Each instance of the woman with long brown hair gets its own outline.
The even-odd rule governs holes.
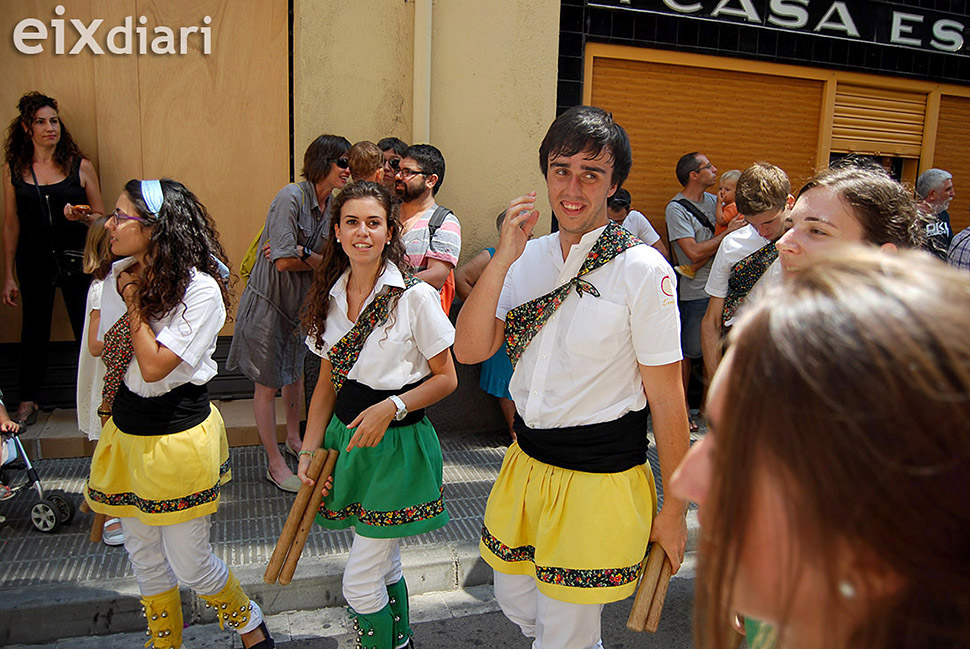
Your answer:
[[[88,225],[104,211],[98,177],[91,162],[82,152],[61,120],[56,99],[32,91],[20,98],[17,115],[10,124],[5,145],[4,186],[4,278],[2,302],[16,308],[18,297],[22,298],[23,313],[19,389],[20,404],[14,418],[29,425],[36,419],[41,387],[46,369],[55,287],[61,288],[75,340],[81,341],[85,314],[85,304],[90,276],[83,273],[82,260]]]
[[[712,382],[708,405],[712,431],[695,445],[672,479],[671,492],[699,503],[702,528],[698,583],[699,646],[722,649],[728,620],[737,612],[769,623],[776,629],[778,646],[788,648],[970,647],[970,342],[970,279],[921,251],[889,254],[857,246],[807,264],[748,308],[730,334],[730,347]]]
[[[442,494],[442,457],[437,435],[423,409],[450,394],[458,384],[450,349],[455,331],[441,308],[437,290],[412,276],[396,219],[391,215],[391,198],[382,185],[364,181],[349,185],[333,202],[334,224],[307,300],[308,347],[322,358],[320,377],[311,399],[298,474],[305,484],[312,484],[307,475],[311,455],[320,447],[339,450],[332,488],[326,488],[317,523],[331,529],[355,528],[354,540],[343,579],[343,594],[355,614],[362,647],[396,649],[410,643],[407,588],[401,566],[399,538],[438,529],[449,521]]]
[[[224,562],[213,553],[209,540],[210,520],[218,508],[222,486],[231,476],[225,426],[219,410],[210,404],[207,383],[217,374],[214,349],[230,303],[228,263],[212,218],[197,197],[177,180],[129,180],[106,227],[111,235],[111,252],[125,259],[115,262],[105,280],[99,334],[104,343],[102,355],[107,368],[103,395],[112,408],[93,456],[85,496],[93,511],[121,519],[125,547],[140,590],[148,624],[149,643],[157,649],[179,649],[183,626],[179,583],[189,587],[216,610],[220,626],[235,629],[247,649],[273,649],[259,606],[251,601]]]

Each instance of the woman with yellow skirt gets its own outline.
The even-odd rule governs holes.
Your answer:
[[[105,424],[94,455],[85,496],[93,510],[121,520],[128,555],[140,589],[148,625],[149,644],[158,649],[181,648],[183,624],[179,583],[189,587],[217,611],[219,623],[238,632],[246,649],[273,649],[259,606],[245,595],[237,579],[213,552],[209,540],[210,518],[218,508],[221,487],[230,477],[226,431],[220,412],[210,404],[206,384],[218,373],[213,354],[229,300],[225,254],[208,211],[186,187],[173,180],[128,181],[106,226],[111,234],[111,251],[125,258],[115,263],[105,282],[100,333],[105,343],[103,357],[108,368],[104,395],[112,406],[112,418]]]

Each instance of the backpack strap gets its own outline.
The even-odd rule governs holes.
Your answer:
[[[691,201],[685,198],[682,198],[675,201],[670,201],[676,203],[687,209],[689,213],[693,215],[702,225],[713,233],[716,231],[708,216],[704,213]]]
[[[429,234],[429,249],[430,247],[430,240],[434,239],[435,234],[444,222],[447,216],[453,213],[450,209],[439,205],[438,204],[429,220],[428,228]]]

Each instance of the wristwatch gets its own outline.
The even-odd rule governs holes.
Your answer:
[[[299,256],[300,261],[305,261],[309,258],[313,251],[307,246],[302,246],[302,252]]]
[[[388,398],[393,402],[397,409],[394,418],[395,421],[401,421],[407,416],[408,412],[406,405],[401,398],[395,395],[392,395]]]

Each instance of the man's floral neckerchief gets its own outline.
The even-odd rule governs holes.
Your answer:
[[[127,312],[104,334],[104,345],[101,357],[107,367],[102,392],[102,408],[109,409],[121,384],[133,357],[133,347],[131,338],[130,321]]]
[[[728,284],[728,292],[724,302],[722,314],[722,323],[726,322],[735,316],[739,307],[757,282],[778,257],[778,252],[774,242],[770,242],[761,248],[734,264],[731,269]]]
[[[580,298],[585,292],[595,297],[600,297],[598,290],[586,280],[580,279],[586,274],[606,264],[628,249],[644,243],[611,220],[594,243],[586,257],[577,276],[551,292],[515,307],[507,313],[505,323],[506,351],[514,368],[520,357],[535,336],[563,302],[573,287]]]
[[[354,326],[330,348],[328,354],[332,367],[331,379],[335,392],[338,394],[351,369],[357,361],[366,340],[375,328],[386,323],[390,314],[390,305],[392,298],[423,281],[409,274],[404,278],[405,288],[390,286],[388,290],[379,295],[360,313]]]

